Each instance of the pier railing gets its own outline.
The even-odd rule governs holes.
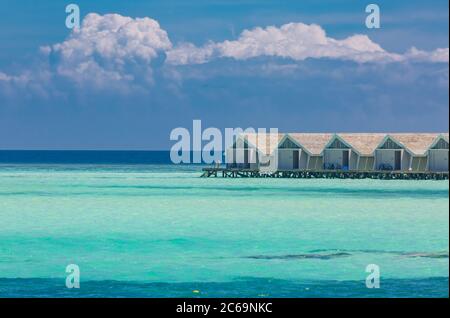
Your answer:
[[[244,178],[303,178],[307,179],[316,178],[328,178],[351,179],[364,179],[366,178],[388,180],[392,179],[403,180],[449,180],[449,172],[434,172],[428,171],[424,172],[404,171],[360,171],[324,170],[281,170],[274,172],[266,173],[256,169],[244,169],[222,168],[203,168],[203,172],[202,177]]]

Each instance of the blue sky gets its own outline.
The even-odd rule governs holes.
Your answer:
[[[328,132],[369,131],[389,132],[410,131],[448,131],[449,100],[448,85],[448,1],[376,1],[381,10],[381,29],[367,29],[364,23],[366,14],[364,10],[369,1],[284,1],[280,0],[218,1],[72,1],[80,6],[82,18],[88,17],[80,35],[74,35],[65,26],[65,7],[70,1],[20,1],[0,0],[0,149],[168,149],[172,143],[169,139],[170,130],[177,127],[191,127],[193,119],[202,119],[204,127],[275,127],[282,131]],[[131,26],[123,35],[117,36],[117,27]],[[105,27],[109,37],[99,41]]]

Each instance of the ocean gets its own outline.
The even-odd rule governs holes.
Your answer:
[[[429,297],[449,297],[449,181],[294,179],[240,179],[200,178],[202,165],[172,165],[168,159],[168,153],[115,152],[16,152],[1,151],[0,159],[0,297]],[[80,268],[80,289],[66,287],[66,266],[74,263]],[[366,288],[367,267],[374,263],[380,271],[380,288]]]

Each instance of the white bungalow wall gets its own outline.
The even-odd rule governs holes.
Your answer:
[[[387,165],[391,166],[393,170],[408,170],[411,164],[411,159],[410,154],[404,151],[403,147],[396,142],[390,138],[387,138],[383,144],[375,151],[375,170],[380,170],[381,165]],[[396,153],[400,150],[400,167],[396,167]]]
[[[249,168],[256,169],[258,166],[258,153],[256,149],[252,148],[230,148],[226,150],[226,159],[228,167],[234,166],[244,168]]]
[[[258,159],[258,167],[259,171],[263,172],[267,172],[270,173],[278,169],[278,157],[277,152],[275,152],[269,155],[267,155],[259,154]]]
[[[409,152],[403,151],[402,157],[401,160],[401,170],[409,170],[412,164],[412,157]]]
[[[427,167],[427,164],[428,160],[427,156],[414,156],[411,161],[411,171],[417,172],[418,171],[426,171]]]
[[[301,150],[299,156],[299,169],[307,169],[308,158],[309,156],[305,151]]]
[[[299,153],[298,157],[299,163],[298,161],[298,169],[303,169],[307,168],[306,167],[306,158],[301,158],[308,156],[305,152],[300,149],[278,149],[278,169],[281,170],[290,170],[297,169],[297,168],[294,168],[294,152],[298,152]]]
[[[324,164],[323,157],[321,156],[310,156],[308,160],[308,169],[313,170],[319,170],[323,169]]]
[[[375,158],[372,156],[361,156],[359,159],[358,167],[357,170],[364,171],[371,171],[373,170]]]
[[[395,152],[397,151],[401,151],[402,156],[401,157],[403,161],[403,155],[404,151],[403,150],[395,149],[378,149],[377,148],[375,158],[376,156],[376,161],[375,170],[380,170],[380,166],[383,165],[388,165],[392,167],[395,171]],[[402,167],[399,168],[402,169]]]
[[[358,160],[359,155],[352,151],[350,152],[349,169],[350,170],[357,170]]]
[[[433,149],[429,150],[429,170],[431,171],[442,172],[449,171],[449,150],[447,149]]]
[[[448,161],[449,153],[449,142],[441,138],[428,152],[428,168],[430,171],[443,172],[449,172],[449,159]]]
[[[293,168],[293,153],[294,149],[278,149],[278,169],[281,170],[292,170]]]
[[[349,153],[352,152],[348,149],[325,149],[324,154],[324,165],[325,167],[330,166],[328,165],[339,166],[341,170],[343,168],[344,158],[344,151],[348,151]],[[349,159],[349,165],[350,163],[350,157]]]

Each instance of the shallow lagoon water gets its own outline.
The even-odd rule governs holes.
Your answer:
[[[36,165],[0,165],[0,296],[19,296],[163,297],[167,296],[302,297],[448,297],[449,201],[449,182],[444,181],[296,179],[242,179],[200,178],[200,166],[141,165]],[[65,289],[66,266],[73,263],[79,265],[81,272],[81,290]],[[378,264],[381,272],[381,289],[377,290],[365,288],[367,264]]]

